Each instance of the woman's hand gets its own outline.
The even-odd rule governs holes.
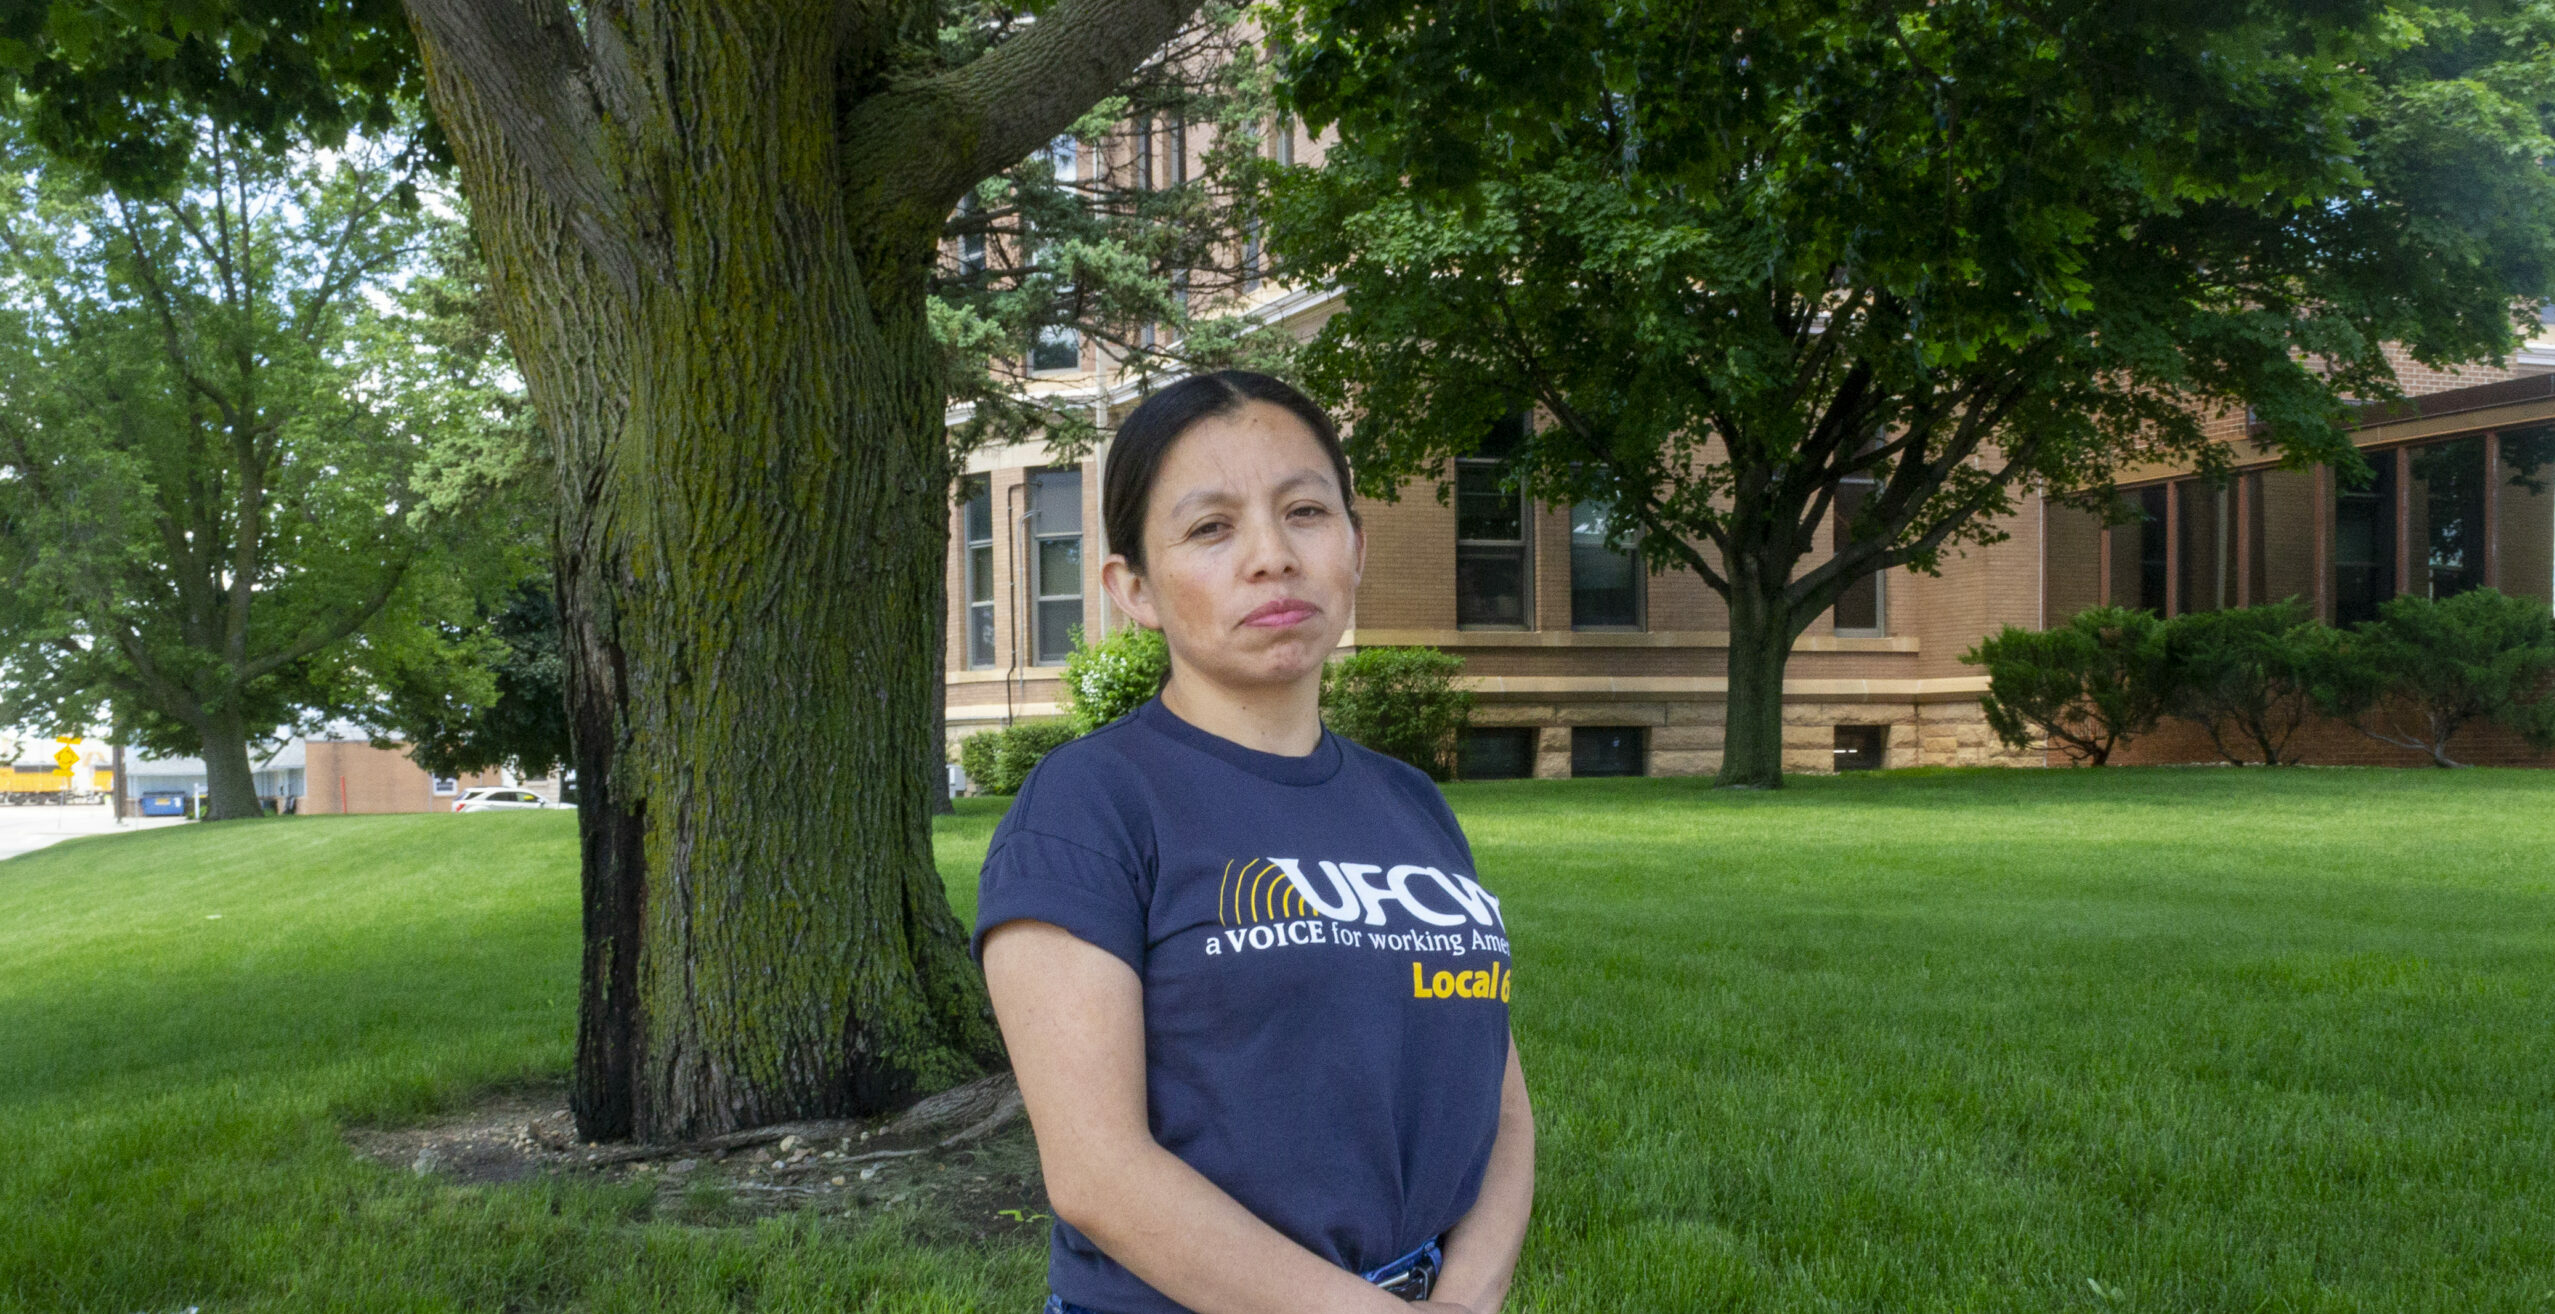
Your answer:
[[[989,993],[1019,1083],[1054,1212],[1136,1276],[1181,1305],[1209,1314],[1381,1314],[1412,1308],[1283,1236],[1153,1139],[1148,1124],[1141,981],[1126,962],[1050,923],[1016,919],[988,932],[982,954]]]

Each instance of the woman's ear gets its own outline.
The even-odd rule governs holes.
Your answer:
[[[1158,611],[1145,577],[1130,564],[1123,554],[1112,553],[1102,564],[1102,583],[1105,591],[1119,611],[1145,628],[1161,629]]]

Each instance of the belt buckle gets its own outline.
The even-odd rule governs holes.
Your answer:
[[[1400,1273],[1376,1283],[1378,1289],[1406,1301],[1414,1302],[1426,1299],[1431,1292],[1433,1273],[1431,1266],[1423,1261]]]

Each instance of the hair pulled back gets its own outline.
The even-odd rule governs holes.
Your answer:
[[[1339,483],[1345,511],[1353,526],[1359,524],[1348,465],[1335,424],[1323,409],[1295,387],[1275,377],[1254,371],[1225,370],[1186,378],[1145,399],[1118,428],[1109,450],[1102,494],[1102,520],[1110,550],[1123,556],[1138,573],[1145,571],[1145,515],[1166,453],[1183,434],[1204,420],[1235,413],[1254,400],[1284,408],[1304,422],[1328,458]]]

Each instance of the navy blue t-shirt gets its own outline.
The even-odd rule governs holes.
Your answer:
[[[1363,1271],[1395,1259],[1456,1223],[1474,1203],[1495,1136],[1508,1041],[1509,949],[1499,903],[1474,880],[1470,848],[1438,789],[1421,772],[1329,733],[1305,758],[1257,752],[1182,722],[1158,701],[1053,751],[1031,773],[993,839],[981,878],[974,950],[989,929],[1016,918],[1050,922],[1126,961],[1142,980],[1150,1131],[1156,1140],[1281,1233],[1346,1269]],[[1186,1314],[1061,1221],[1051,1235],[1050,1287],[1068,1302],[1115,1314]]]

